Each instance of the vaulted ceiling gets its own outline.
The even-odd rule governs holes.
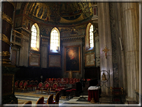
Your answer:
[[[25,10],[22,12],[30,17],[38,19],[41,21],[44,21],[46,23],[60,24],[67,25],[81,23],[90,20],[93,14],[92,9],[91,3],[87,2],[83,3],[84,2],[28,2],[30,3],[26,3],[20,4],[22,3],[17,4],[17,11],[19,9]]]

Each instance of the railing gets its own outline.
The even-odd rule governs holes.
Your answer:
[[[22,42],[23,34],[15,30],[13,30],[12,37],[12,42],[11,40],[12,45],[16,45],[21,47],[22,46]]]

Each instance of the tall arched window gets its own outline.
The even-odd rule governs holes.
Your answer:
[[[52,29],[50,36],[50,52],[57,53],[61,52],[60,51],[60,35],[59,31],[56,27]]]
[[[40,38],[39,33],[39,28],[37,24],[36,23],[32,25],[31,30],[31,49],[34,50],[39,51]]]
[[[92,48],[94,47],[94,43],[93,32],[93,25],[91,25],[89,31],[89,47]]]
[[[86,31],[85,44],[86,50],[92,50],[94,47],[94,39],[93,30],[93,26],[90,22],[87,26]]]

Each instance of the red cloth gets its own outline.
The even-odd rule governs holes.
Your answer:
[[[99,102],[99,90],[88,90],[88,101],[91,101],[92,98],[94,98],[95,102]]]

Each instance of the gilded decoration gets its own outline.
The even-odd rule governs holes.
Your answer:
[[[107,59],[107,52],[110,50],[106,47],[101,51],[104,51],[106,59]]]
[[[41,26],[40,27],[40,34],[45,36],[49,35],[52,28],[51,27]]]
[[[13,24],[12,19],[7,15],[3,12],[2,15],[2,19],[6,21],[11,24]]]
[[[4,34],[2,34],[2,41],[8,44],[9,46],[10,44],[10,42],[8,37]]]
[[[30,15],[28,14],[32,15],[33,15],[33,16],[45,21],[48,21],[50,17],[49,17],[51,13],[50,14],[49,7],[44,4],[46,3],[27,3],[25,14]]]
[[[58,23],[62,24],[75,23],[85,21],[89,19],[93,16],[92,4],[91,3],[87,3],[77,2],[78,3],[72,2],[55,2],[57,3],[50,2],[47,2],[43,3],[27,3],[27,5],[25,7],[25,14],[26,14],[31,17],[34,16],[34,17],[44,21],[44,23],[50,22],[48,23],[60,24]]]
[[[10,56],[10,53],[7,51],[2,51],[2,56]]]

